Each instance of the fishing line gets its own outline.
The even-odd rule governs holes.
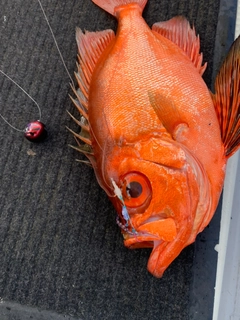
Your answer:
[[[48,26],[52,36],[57,49],[62,62],[66,72],[67,72],[69,78],[73,86],[74,86],[74,82],[68,70],[63,57],[57,42],[53,31],[48,19],[45,12],[41,2],[40,0],[37,0],[39,4],[43,14]]]
[[[121,211],[122,216],[125,221],[125,225],[123,225],[120,221],[118,216],[116,220],[116,221],[120,228],[121,228],[126,232],[133,235],[134,235],[138,234],[133,225],[127,209],[126,205],[125,205],[121,189],[117,186],[116,182],[115,182],[112,177],[111,180],[113,187],[115,196],[119,199],[122,205],[122,213]],[[129,230],[129,228],[131,225],[132,231]]]
[[[39,119],[36,121],[41,121],[41,109],[37,102],[23,89],[20,85],[9,76],[1,70],[0,71],[0,72],[12,82],[21,90],[34,102],[38,109],[39,113]],[[11,127],[16,130],[22,132],[23,130],[18,129],[13,126],[0,114],[0,115],[4,121],[10,125],[10,127]]]
[[[38,142],[43,140],[46,137],[47,133],[45,126],[41,121],[41,109],[37,102],[15,81],[9,76],[4,72],[0,70],[1,73],[22,91],[25,95],[32,100],[37,107],[39,114],[39,119],[35,121],[33,121],[27,124],[27,126],[23,129],[19,129],[14,126],[9,122],[7,120],[2,114],[0,114],[1,118],[13,129],[16,131],[20,132],[24,132],[24,137],[30,141],[34,142]]]
[[[20,85],[4,72],[5,71],[0,70],[1,73],[9,80],[21,90],[26,96],[32,100],[37,107],[39,115],[39,119],[35,121],[30,122],[25,128],[26,129],[20,129],[11,124],[0,112],[0,116],[4,121],[9,126],[16,131],[20,132],[24,132],[24,137],[30,141],[35,142],[42,141],[47,136],[47,132],[45,126],[41,121],[42,114],[41,109],[39,105]],[[41,2],[40,0],[37,0],[42,11],[45,20],[47,24],[53,39],[59,55],[65,70],[67,73],[69,78],[72,85],[74,85],[74,82],[68,70],[58,45],[54,34],[51,26],[45,12]]]

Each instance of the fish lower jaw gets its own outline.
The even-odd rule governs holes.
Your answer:
[[[126,233],[123,234],[124,241],[124,245],[129,248],[131,249],[144,248],[153,248],[153,250],[160,244],[165,241],[153,235],[146,233],[138,233],[134,236],[135,235],[130,235]]]
[[[129,248],[155,248],[161,243],[165,242],[169,242],[169,240],[167,240],[163,237],[150,233],[146,231],[135,231],[134,233],[132,232],[133,233],[124,232],[122,233],[124,241],[124,245]]]

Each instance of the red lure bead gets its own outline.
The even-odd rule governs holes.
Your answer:
[[[30,122],[25,129],[25,133],[24,135],[27,140],[34,142],[39,142],[45,139],[47,132],[43,123],[39,121],[32,121],[34,122]]]

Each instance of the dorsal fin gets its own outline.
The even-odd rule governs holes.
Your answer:
[[[97,32],[87,32],[84,34],[81,29],[77,28],[76,33],[76,37],[78,48],[78,54],[79,52],[78,58],[79,62],[78,67],[78,71],[76,77],[80,90],[83,94],[87,102],[88,101],[89,87],[91,80],[93,72],[102,54],[112,41],[115,37],[114,31],[108,30]]]
[[[76,139],[79,140],[78,146],[76,149],[84,153],[91,161],[93,153],[91,146],[91,137],[90,130],[88,122],[88,107],[89,89],[93,72],[100,58],[103,53],[113,40],[116,36],[112,30],[107,30],[99,32],[86,32],[85,34],[77,27],[76,33],[76,37],[78,48],[78,61],[77,68],[78,70],[75,74],[76,79],[78,84],[78,90],[72,87],[74,93],[77,99],[71,98],[75,106],[79,112],[81,116],[81,121],[79,121],[72,116],[76,123],[80,125],[81,129],[80,133],[78,134],[71,131]]]
[[[240,35],[235,41],[232,46],[217,76],[215,83],[215,94],[212,95],[213,101],[217,115],[219,121],[222,139],[226,152],[226,156],[229,157],[240,147]]]
[[[191,28],[189,23],[185,17],[181,16],[177,16],[167,21],[155,23],[152,27],[152,30],[170,40],[181,48],[187,55],[191,60],[201,75],[203,74],[207,66],[206,62],[203,66],[202,64],[203,57],[201,52],[199,54],[200,48],[200,41],[199,36],[196,36],[195,27]]]

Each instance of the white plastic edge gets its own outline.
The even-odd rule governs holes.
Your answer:
[[[229,159],[227,166],[223,195],[222,214],[220,229],[219,243],[216,247],[218,254],[217,272],[216,277],[215,292],[213,314],[213,320],[240,320],[240,152],[238,151],[233,157]],[[240,33],[240,1],[238,1],[235,34],[235,39]]]

